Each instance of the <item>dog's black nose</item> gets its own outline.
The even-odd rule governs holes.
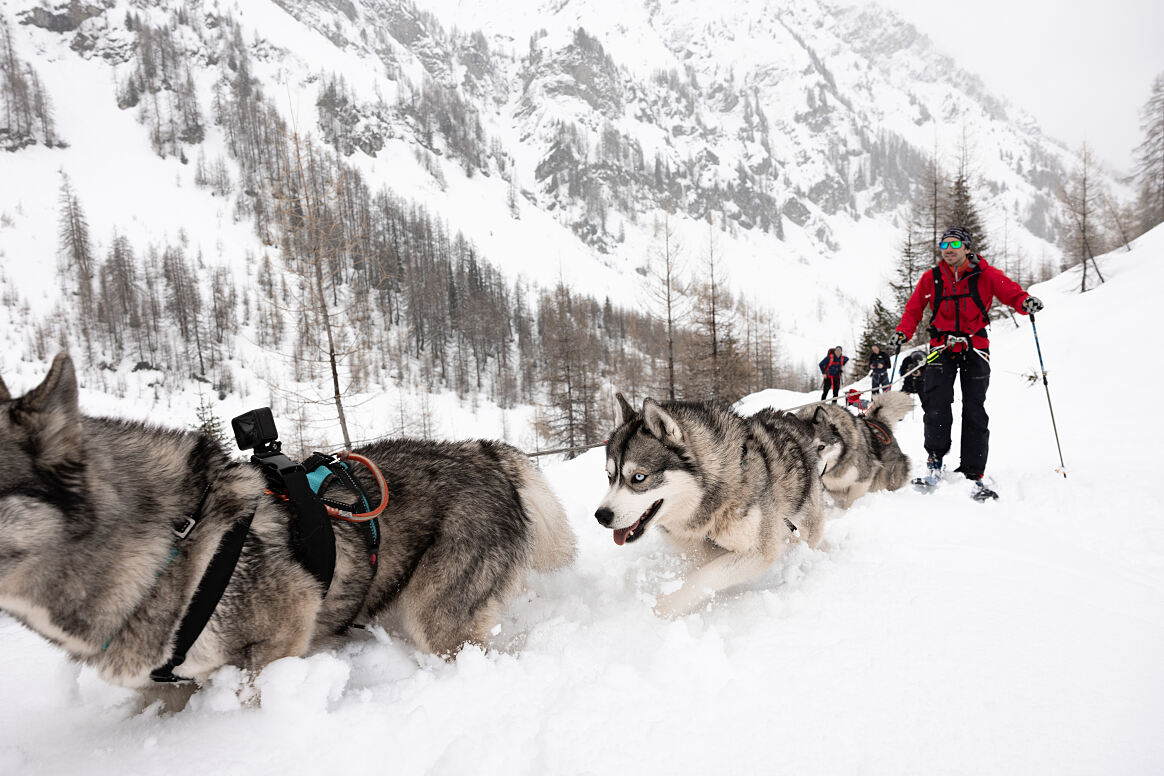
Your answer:
[[[604,507],[600,507],[595,513],[595,517],[601,525],[608,527],[612,524],[615,515],[611,509]]]

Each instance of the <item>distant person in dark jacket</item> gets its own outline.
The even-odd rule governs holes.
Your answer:
[[[838,345],[826,355],[819,365],[824,379],[821,401],[825,400],[831,387],[834,405],[838,396],[844,366],[850,359],[842,354],[842,347]]]
[[[924,355],[918,350],[906,356],[901,362],[902,390],[907,393],[914,394],[920,394],[923,385],[924,371]]]
[[[872,344],[869,360],[872,380],[872,395],[877,395],[881,393],[882,389],[889,390],[889,382],[888,371],[890,367],[890,360],[887,354],[882,353],[879,344]]]

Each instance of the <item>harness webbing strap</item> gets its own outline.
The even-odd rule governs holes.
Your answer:
[[[962,324],[958,300],[963,298],[970,297],[980,311],[985,324],[989,322],[988,311],[980,295],[979,278],[981,270],[977,267],[969,271],[965,277],[968,281],[968,292],[960,294],[946,294],[940,266],[935,266],[932,270],[934,285],[934,294],[931,307],[931,328],[936,330],[936,319],[940,305],[947,301],[954,300],[954,310],[955,332],[941,332],[961,334]],[[971,333],[975,336],[986,336],[986,327],[982,326],[978,331]]]
[[[324,507],[309,484],[304,467],[284,459],[287,463],[280,469],[277,464],[274,468],[282,478],[282,486],[295,514],[296,519],[291,522],[292,545],[299,561],[318,581],[325,596],[330,586],[334,572],[336,554],[334,532]]]
[[[888,446],[891,441],[891,437],[887,429],[878,423],[862,415],[861,418],[870,428],[874,435],[882,445]]]
[[[367,493],[345,463],[317,452],[303,464],[308,471],[308,480],[315,492],[325,504],[338,508],[354,512],[358,509],[355,505],[342,503],[327,498],[323,495],[333,482],[338,482],[356,495],[363,503],[365,511],[371,511],[372,507]],[[372,567],[377,565],[380,536],[375,520],[364,520],[359,523]]]
[[[244,519],[238,522],[225,533],[188,606],[178,629],[171,658],[167,663],[151,672],[150,677],[154,682],[167,683],[189,681],[173,674],[173,669],[184,662],[188,652],[201,634],[216,608],[233,574],[256,511],[252,510]]]

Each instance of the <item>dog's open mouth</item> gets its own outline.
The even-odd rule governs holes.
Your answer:
[[[662,498],[653,503],[649,509],[641,515],[639,519],[630,527],[619,529],[615,529],[613,533],[614,542],[620,546],[627,542],[633,542],[642,536],[648,523],[658,512],[663,502]]]

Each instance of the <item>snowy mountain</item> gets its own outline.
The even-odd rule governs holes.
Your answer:
[[[799,548],[762,578],[676,621],[658,619],[650,610],[657,596],[675,590],[686,567],[654,533],[620,548],[591,516],[606,488],[601,450],[546,469],[580,539],[578,560],[570,569],[533,579],[508,607],[489,650],[468,647],[449,663],[417,652],[394,633],[376,630],[337,650],[275,662],[252,680],[226,668],[180,714],[134,713],[127,694],[66,663],[57,649],[3,616],[0,627],[0,771],[7,774],[252,773],[581,774],[591,773],[1150,774],[1164,771],[1164,746],[1157,731],[1164,709],[1164,531],[1155,457],[1147,443],[1164,433],[1160,415],[1150,403],[1127,403],[1127,364],[1140,364],[1147,387],[1164,377],[1158,359],[1145,358],[1140,338],[1114,336],[1110,321],[1148,331],[1156,313],[1142,291],[1164,283],[1164,226],[1139,238],[1133,250],[1099,258],[1106,283],[1080,296],[1078,269],[1031,289],[1048,305],[1036,321],[1068,473],[1062,478],[1029,321],[993,332],[989,474],[1002,500],[980,505],[956,482],[929,496],[906,490],[868,495],[844,513],[832,512],[821,550]],[[918,410],[898,428],[902,447],[921,468],[921,418]],[[814,397],[786,392],[748,397],[746,408],[789,407]],[[15,393],[34,386],[44,365],[4,376]],[[82,408],[105,410],[109,395],[83,390]],[[237,696],[258,689],[262,704],[242,705]],[[123,403],[124,414],[142,413],[141,406]],[[1119,420],[1102,409],[1119,405]]]
[[[931,156],[947,169],[967,143],[992,241],[1036,271],[1058,255],[1047,243],[1057,231],[1049,200],[1068,155],[1028,118],[987,94],[978,81],[892,13],[815,2],[645,3],[629,6],[609,0],[507,2],[504,8],[439,0],[419,6],[401,0],[209,2],[117,1],[56,3],[14,0],[3,8],[15,56],[44,86],[64,148],[35,145],[0,159],[7,185],[0,208],[8,225],[0,234],[4,264],[49,260],[43,236],[54,230],[59,169],[70,174],[102,247],[114,231],[139,244],[183,231],[208,263],[229,262],[273,239],[259,223],[256,235],[234,228],[249,218],[257,178],[245,144],[225,125],[220,103],[243,73],[287,126],[320,139],[363,176],[368,185],[422,204],[468,239],[509,277],[524,276],[548,288],[562,278],[575,290],[633,306],[662,219],[672,220],[693,270],[709,243],[704,220],[713,222],[732,287],[780,310],[778,324],[795,352],[820,350],[802,338],[804,322],[833,321],[841,300],[839,337],[860,326],[861,313],[884,288],[910,198]],[[775,285],[805,286],[804,264],[827,261],[836,282],[795,294],[772,294]]]

